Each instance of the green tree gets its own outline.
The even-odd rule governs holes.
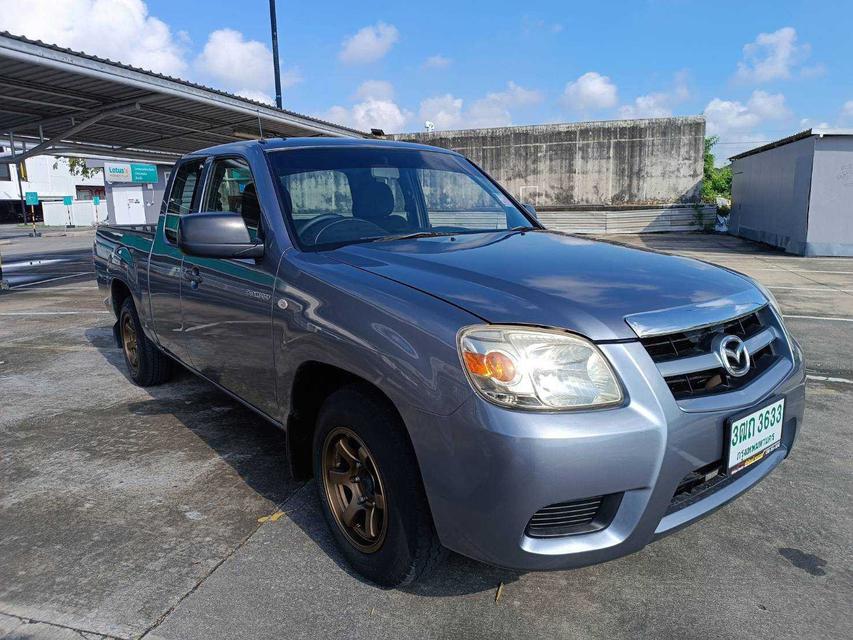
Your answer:
[[[705,137],[704,144],[704,166],[702,190],[701,194],[703,202],[715,202],[716,197],[723,197],[731,200],[732,176],[732,170],[730,164],[717,168],[715,165],[715,157],[712,151],[718,140],[717,136]]]

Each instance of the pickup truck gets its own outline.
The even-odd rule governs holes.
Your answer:
[[[534,213],[459,153],[427,146],[378,140],[312,138],[239,142],[191,153],[176,163],[156,226],[98,228],[94,250],[97,279],[116,318],[115,333],[132,381],[143,386],[165,383],[178,362],[286,431],[288,465],[297,477],[313,477],[326,520],[346,559],[366,578],[387,588],[415,581],[449,549],[483,562],[519,570],[565,569],[616,559],[701,518],[751,488],[789,455],[803,422],[805,377],[802,350],[788,332],[774,296],[747,276],[707,263],[548,231]]]

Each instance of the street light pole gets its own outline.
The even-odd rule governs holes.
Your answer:
[[[282,107],[282,98],[280,72],[279,55],[276,13],[275,0],[269,0],[273,59],[276,95],[276,105],[280,110]]]

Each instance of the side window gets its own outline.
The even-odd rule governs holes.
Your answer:
[[[239,213],[243,218],[250,233],[254,236],[260,227],[261,211],[254,181],[248,164],[245,160],[237,158],[222,158],[214,161],[210,174],[209,185],[202,210],[210,212],[228,212]]]
[[[430,225],[434,227],[449,226],[477,229],[505,229],[507,224],[506,209],[510,202],[500,203],[496,197],[485,190],[466,174],[452,171],[427,169],[418,169],[419,180],[423,193]]]
[[[166,209],[166,213],[182,215],[191,212],[195,197],[200,184],[200,180],[204,163],[203,159],[192,159],[181,164],[177,169],[174,182],[171,189]]]

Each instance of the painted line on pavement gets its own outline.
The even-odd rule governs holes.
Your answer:
[[[817,375],[807,374],[807,379],[818,381],[837,383],[849,384],[853,385],[853,380],[848,379],[844,378],[824,376]]]
[[[783,315],[784,318],[803,319],[827,321],[853,322],[853,318],[833,317],[816,316],[804,315]]]
[[[853,271],[818,270],[800,269],[778,268],[760,267],[756,267],[749,270],[756,271],[788,271],[794,273],[809,273],[832,274],[838,274],[853,275]]]
[[[824,293],[841,292],[849,293],[853,291],[853,289],[837,289],[828,285],[823,287],[795,287],[773,286],[767,287],[772,290],[788,290],[795,291],[818,292]]]
[[[63,315],[77,315],[100,314],[109,314],[112,312],[105,310],[93,310],[89,311],[36,311],[14,312],[0,312],[0,316],[40,316]]]

